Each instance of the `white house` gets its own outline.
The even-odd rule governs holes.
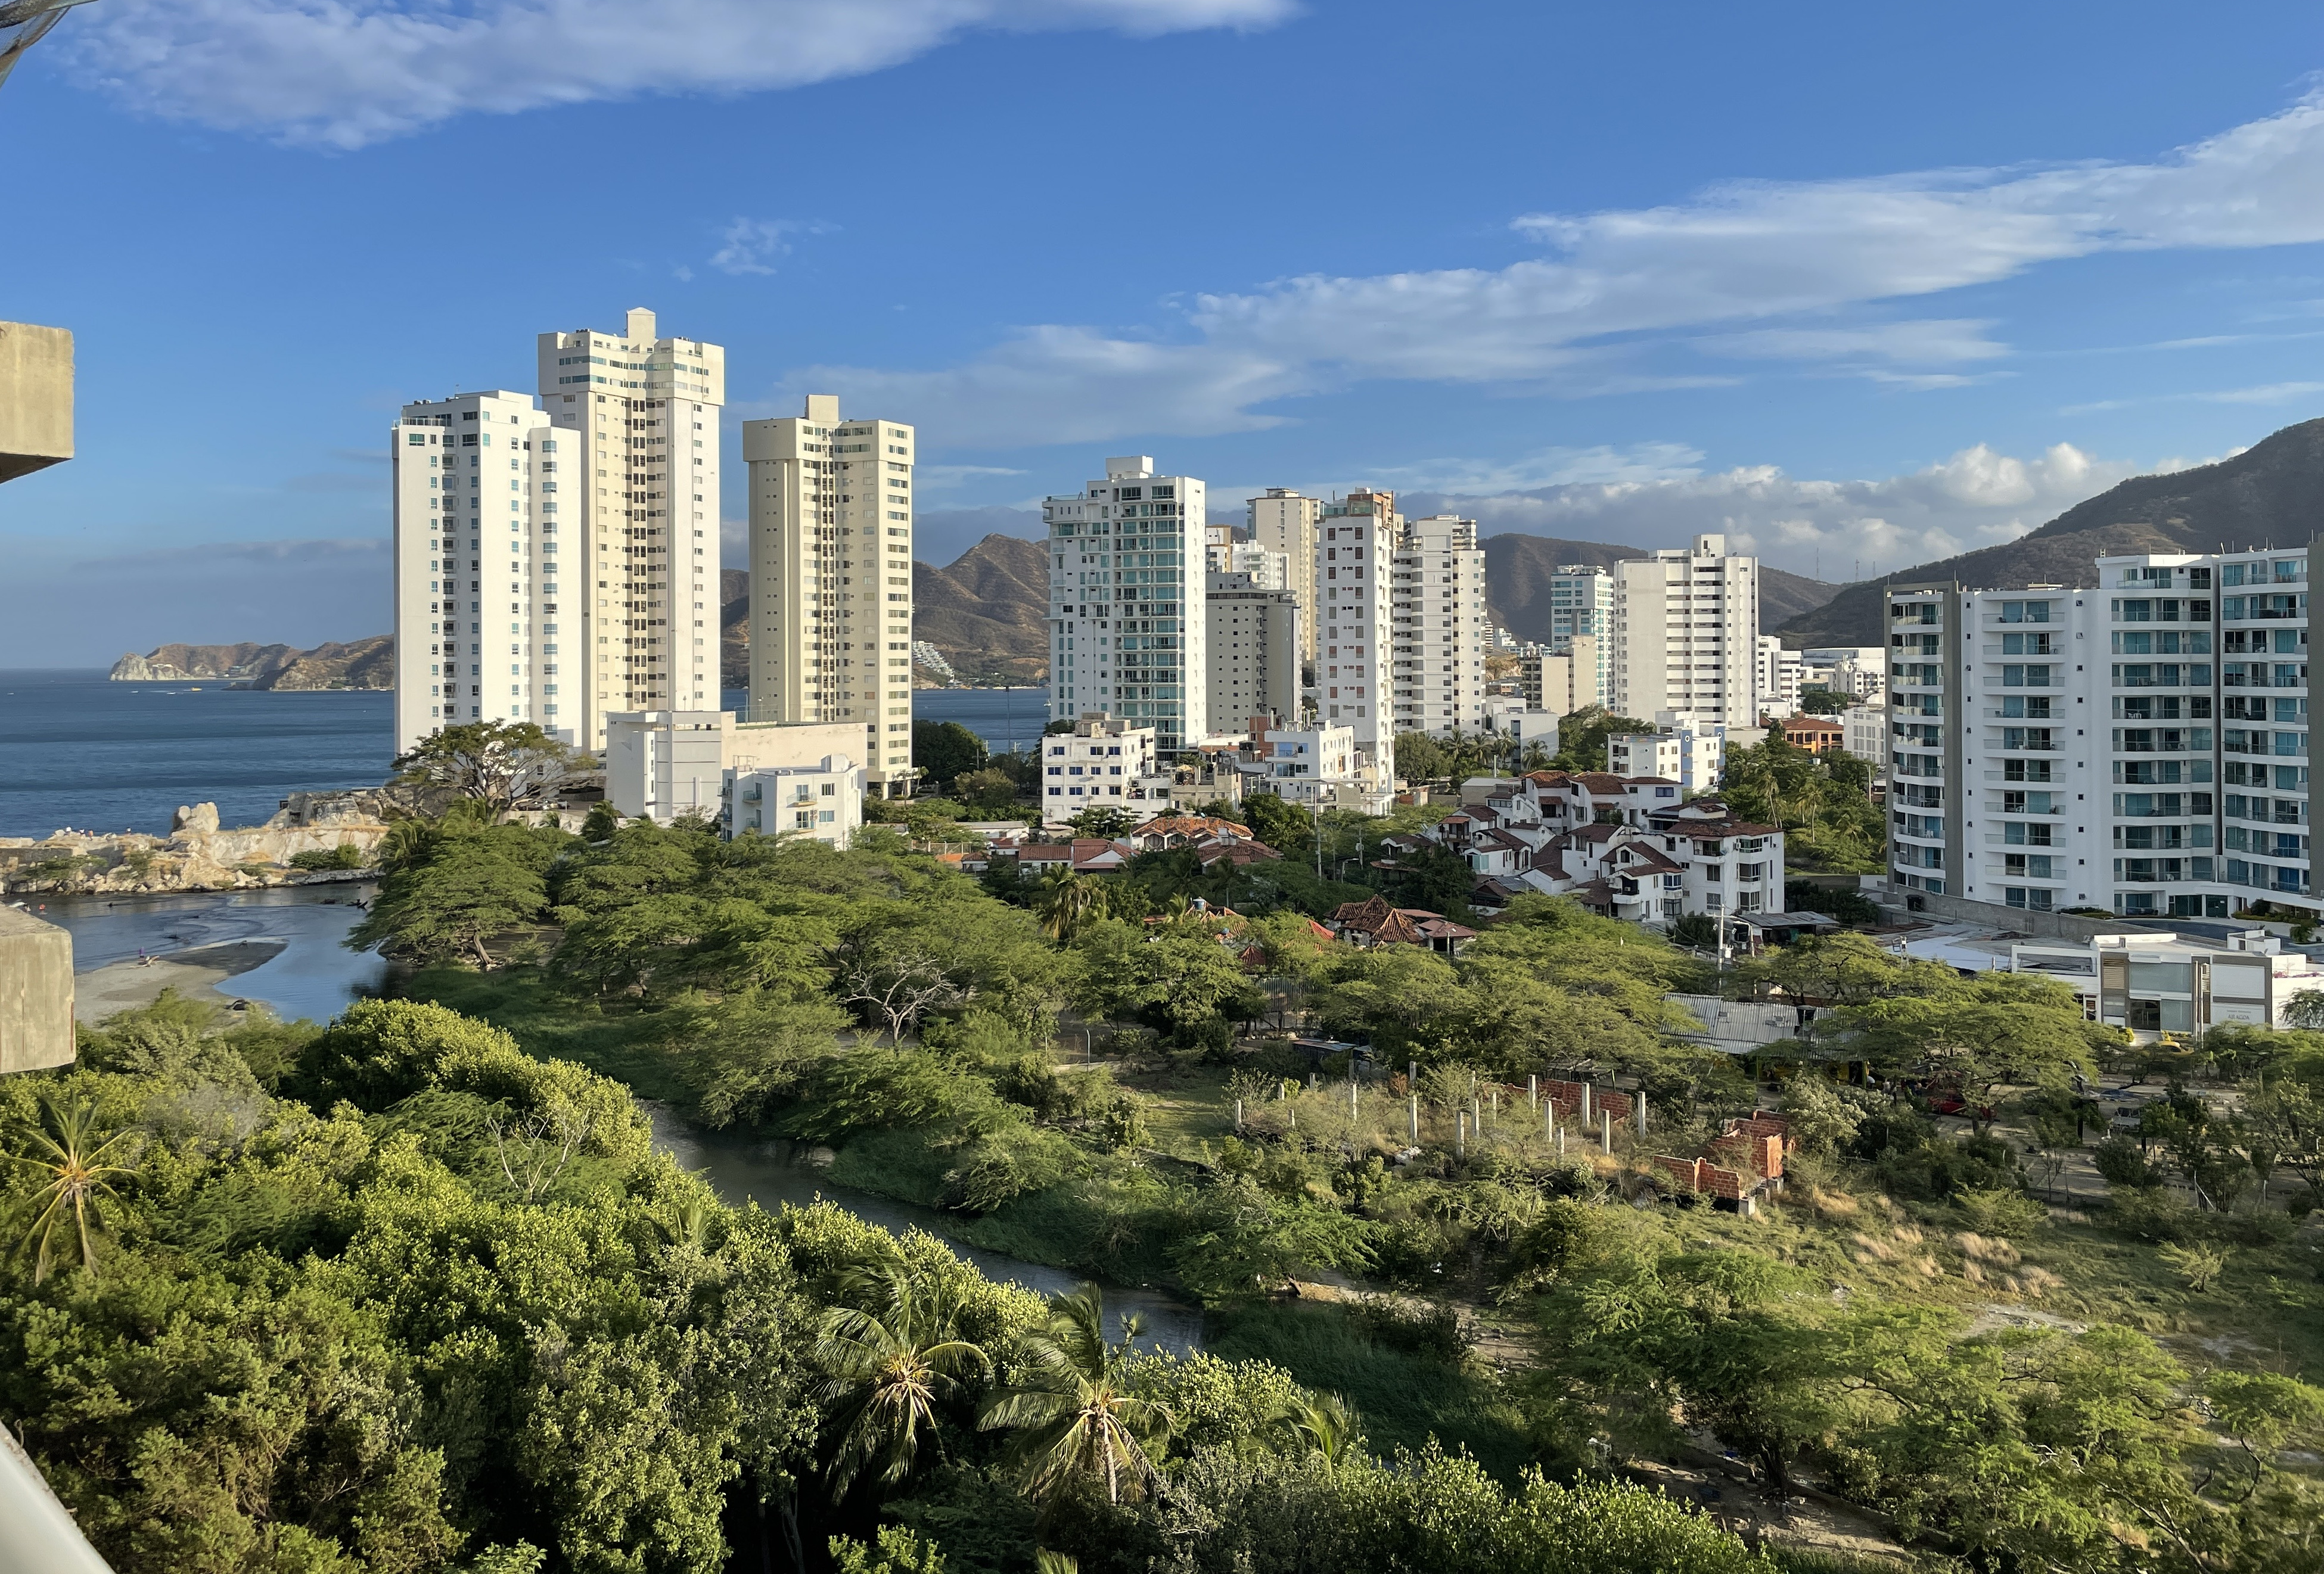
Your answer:
[[[1075,723],[1073,732],[1049,735],[1042,739],[1042,809],[1047,820],[1062,823],[1085,809],[1103,804],[1126,806],[1136,783],[1155,774],[1157,729],[1100,715],[1088,715]]]
[[[844,851],[861,824],[864,768],[848,755],[831,754],[812,764],[727,769],[724,782],[729,800],[728,824],[732,836],[751,833],[770,836],[789,834],[817,840]]]

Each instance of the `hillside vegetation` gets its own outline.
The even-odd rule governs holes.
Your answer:
[[[856,851],[596,820],[581,837],[463,811],[401,833],[364,931],[400,960],[408,999],[355,1007],[335,1027],[226,1029],[173,1005],[90,1036],[81,1067],[1,1087],[27,1248],[0,1284],[0,1404],[124,1567],[650,1569],[755,1566],[1029,1570],[1038,1547],[1094,1570],[1817,1569],[1797,1493],[1850,1524],[1854,1554],[2077,1574],[2302,1569],[2315,1565],[2324,1341],[2319,1252],[2300,1222],[2324,1194],[2324,1037],[2239,1029],[2157,1057],[2091,1022],[2054,980],[1902,962],[1852,936],[1778,953],[1723,981],[1836,1001],[1811,1045],[1778,1046],[1757,1071],[1687,1042],[1668,995],[1722,982],[1659,938],[1546,898],[1521,900],[1458,957],[1323,942],[1306,919],[1344,894],[1293,866],[1206,875],[1186,854],[1146,854],[1114,879],[960,876],[875,826]],[[1202,1300],[1210,1354],[1160,1360],[1120,1344],[1094,1292],[1050,1302],[986,1283],[931,1238],[891,1239],[830,1209],[733,1213],[653,1154],[628,1092],[664,1099],[695,1119],[833,1150],[832,1180],[929,1206],[965,1241]],[[1662,1165],[1772,1101],[1795,1141],[1757,1219],[1715,1208]],[[1649,1130],[1586,1128],[1530,1101],[1541,1076],[1618,1082],[1650,1110]],[[110,1238],[38,1222],[60,1147],[85,1155]],[[2129,1068],[2173,1080],[2126,1139],[2085,1090]],[[1307,1058],[1266,1027],[1297,1020],[1373,1047],[1371,1070]],[[1647,1483],[1683,1484],[1768,1540],[1762,1554]],[[2096,1163],[2106,1199],[2046,1205],[2063,1169]],[[1386,826],[1326,824],[1327,864]],[[1956,1091],[1976,1120],[1938,1118],[1916,1088]],[[915,834],[946,835],[943,805],[917,804]]]

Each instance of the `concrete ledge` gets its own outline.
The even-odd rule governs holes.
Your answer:
[[[1972,923],[2041,937],[2087,943],[2097,935],[2129,933],[2177,934],[2171,926],[2122,917],[2092,918],[2057,912],[2043,912],[1958,897],[1891,888],[1884,893],[1868,893],[1884,907],[1895,909],[1905,917],[1916,916]],[[1917,913],[1906,910],[1907,897],[1919,899],[1923,904]]]
[[[0,320],[0,483],[73,457],[74,342],[70,331]]]
[[[71,939],[68,932],[14,907],[0,907],[0,1074],[71,1064],[78,1052],[73,1020],[74,991]]]

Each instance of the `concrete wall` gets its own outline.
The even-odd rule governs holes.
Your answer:
[[[0,483],[73,456],[73,338],[69,330],[0,321]]]
[[[73,1018],[74,991],[71,942],[69,933],[13,907],[0,907],[0,1074],[70,1064],[77,1054]]]
[[[1865,894],[1902,918],[1914,916],[1969,922],[2035,936],[2086,943],[2099,934],[2130,933],[2176,934],[2168,927],[2117,917],[2090,918],[2057,912],[2041,912],[1952,897],[1893,889],[1868,890]],[[1923,905],[1916,914],[1906,910],[1906,897],[1917,897]]]

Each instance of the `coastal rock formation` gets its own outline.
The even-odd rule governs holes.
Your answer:
[[[263,826],[220,828],[215,803],[181,806],[173,816],[173,829],[166,838],[136,833],[101,834],[63,828],[44,838],[0,838],[0,891],[124,894],[246,888],[357,879],[357,872],[297,870],[290,861],[302,852],[331,852],[346,844],[357,848],[368,864],[396,821],[440,813],[447,794],[441,788],[389,787],[291,794]]]
[[[292,690],[392,688],[393,637],[382,634],[349,643],[329,642],[305,651],[284,644],[162,645],[146,655],[124,654],[107,674],[114,681],[220,681],[251,688]]]
[[[219,828],[219,814],[215,802],[205,802],[192,806],[181,805],[173,813],[171,829],[172,835],[183,832],[217,832]]]

